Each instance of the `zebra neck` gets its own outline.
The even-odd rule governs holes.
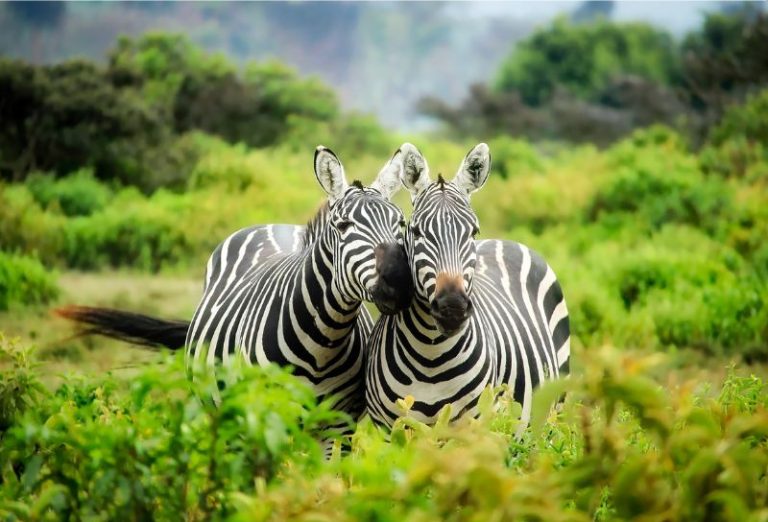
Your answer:
[[[310,317],[314,319],[315,334],[311,337],[320,337],[321,344],[329,346],[341,343],[354,327],[361,307],[361,302],[342,295],[334,282],[333,251],[332,244],[326,241],[318,240],[309,248],[298,273],[291,297],[292,308],[296,316]]]

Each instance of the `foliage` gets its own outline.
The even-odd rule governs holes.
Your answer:
[[[335,94],[318,79],[300,79],[295,71],[278,62],[250,63],[240,75],[234,65],[221,55],[207,55],[184,36],[159,33],[151,33],[139,39],[121,38],[117,46],[110,54],[110,74],[123,85],[137,87],[144,96],[155,102],[177,133],[198,130],[219,136],[233,143],[242,142],[252,146],[266,146],[280,141],[289,130],[289,117],[299,117],[314,121],[329,121],[337,116],[338,109]]]
[[[277,368],[233,368],[218,375],[225,384],[218,407],[199,400],[196,394],[206,398],[218,384],[201,376],[191,388],[179,359],[148,369],[126,384],[109,377],[91,381],[69,377],[54,393],[40,391],[24,362],[23,356],[10,352],[19,362],[8,373],[9,383],[31,378],[32,385],[12,391],[18,397],[10,404],[12,424],[2,433],[1,460],[0,513],[8,520],[42,517],[145,520],[149,518],[173,521],[183,513],[192,519],[220,518],[233,511],[232,493],[248,494],[272,481],[287,463],[311,470],[323,457],[316,438],[325,432],[323,426],[341,419],[324,404],[316,405],[312,390]]]
[[[59,289],[55,280],[55,275],[45,269],[37,259],[31,257],[11,254],[0,250],[0,311],[6,311],[13,307],[18,306],[45,304],[57,298],[59,294]]]
[[[64,178],[57,179],[50,175],[40,174],[32,174],[27,180],[26,185],[37,203],[44,208],[54,205],[60,209],[66,216],[81,216],[89,215],[104,208],[113,196],[109,188],[94,178],[92,170],[84,169],[75,172]]]
[[[719,124],[711,130],[709,142],[717,147],[727,141],[740,138],[751,144],[759,144],[763,146],[768,146],[768,123],[766,117],[768,113],[768,88],[747,98],[745,103],[735,105],[728,110]]]
[[[8,520],[39,518],[155,519],[310,520],[474,520],[505,519],[566,520],[622,520],[641,517],[677,520],[760,519],[768,508],[765,468],[768,463],[768,390],[763,379],[731,367],[726,375],[702,384],[696,376],[668,378],[671,361],[660,356],[626,353],[607,348],[581,354],[573,377],[545,386],[536,393],[531,427],[520,433],[519,408],[504,392],[494,408],[491,390],[483,394],[480,417],[449,424],[447,410],[432,428],[408,417],[408,399],[402,400],[403,415],[388,436],[365,420],[357,426],[349,454],[324,461],[315,438],[321,425],[336,418],[324,405],[314,405],[311,391],[292,377],[272,367],[230,370],[218,409],[195,397],[210,393],[211,381],[188,385],[179,361],[151,366],[127,380],[112,377],[67,379],[52,393],[40,387],[27,352],[3,348],[16,361],[1,381],[28,383],[14,389],[14,402],[4,402],[8,420],[0,448],[3,481],[0,485],[0,513]],[[566,391],[568,396],[556,414],[549,406]]]
[[[661,128],[651,129],[635,133],[631,138],[613,148],[609,154],[609,166],[615,173],[611,181],[598,191],[588,211],[589,220],[604,220],[621,216],[644,223],[656,229],[667,223],[685,223],[713,233],[732,205],[732,197],[726,185],[716,179],[707,179],[701,173],[695,158],[685,153],[679,138]],[[648,136],[651,142],[638,148],[635,144],[649,141]]]
[[[40,406],[42,398],[47,392],[38,377],[37,370],[38,363],[33,356],[32,351],[19,347],[17,343],[7,340],[0,332],[0,443],[5,432],[28,410],[36,408]]]
[[[659,358],[621,356],[607,349],[596,356],[585,357],[583,373],[568,383],[559,383],[538,392],[535,428],[520,439],[512,437],[517,409],[506,405],[475,420],[451,427],[440,423],[431,429],[409,419],[393,430],[391,445],[367,424],[358,427],[352,455],[317,477],[295,476],[271,486],[263,496],[241,499],[245,509],[236,520],[322,519],[439,520],[625,520],[641,516],[677,520],[701,520],[765,514],[765,467],[768,435],[764,384],[759,378],[729,374],[717,399],[694,391],[694,383],[687,382],[664,391],[648,374],[659,372]],[[562,413],[545,421],[549,405],[566,388],[570,394]]]

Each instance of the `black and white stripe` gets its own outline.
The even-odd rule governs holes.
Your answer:
[[[401,292],[407,295],[410,279],[404,286],[386,277],[393,269],[409,275],[402,246],[403,214],[389,199],[398,186],[402,163],[399,153],[385,166],[370,189],[356,182],[348,186],[340,161],[328,149],[318,148],[315,161],[316,176],[330,198],[306,228],[288,225],[269,225],[246,228],[230,236],[217,248],[208,261],[203,295],[189,327],[186,343],[188,367],[193,370],[200,366],[214,372],[217,365],[239,359],[251,364],[291,366],[298,377],[309,383],[319,398],[335,397],[335,407],[356,417],[363,411],[363,351],[373,325],[369,312],[361,305],[362,301],[385,301],[383,307],[398,307],[388,300],[393,293],[388,285],[397,283]],[[403,252],[394,262],[391,252]]]
[[[475,415],[479,396],[487,386],[508,385],[523,408],[522,419],[526,423],[530,416],[533,390],[542,382],[568,373],[570,350],[569,318],[561,288],[551,267],[536,253],[520,243],[497,240],[475,240],[479,222],[469,203],[469,195],[485,183],[490,169],[490,154],[485,144],[478,145],[465,158],[455,179],[450,182],[429,180],[427,163],[414,146],[407,144],[402,147],[405,166],[403,182],[412,193],[414,211],[406,233],[406,250],[414,276],[415,298],[409,308],[395,315],[380,317],[369,340],[369,356],[366,372],[366,400],[368,412],[377,423],[391,425],[401,412],[396,404],[398,398],[412,396],[415,400],[410,415],[426,423],[434,422],[440,409],[450,404],[453,419],[465,414]]]

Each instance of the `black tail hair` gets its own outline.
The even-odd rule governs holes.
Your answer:
[[[165,320],[141,314],[108,308],[91,307],[71,305],[53,310],[55,315],[78,323],[81,327],[81,335],[97,334],[134,344],[157,348],[163,347],[175,350],[183,348],[185,344],[186,336],[190,321],[174,320]]]

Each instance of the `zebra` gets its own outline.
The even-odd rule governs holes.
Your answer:
[[[382,313],[394,313],[411,303],[412,281],[403,246],[404,213],[389,200],[401,186],[402,154],[398,150],[368,188],[357,181],[348,184],[341,161],[328,147],[317,147],[314,159],[315,176],[329,198],[305,228],[292,225],[262,225],[245,228],[230,235],[214,251],[207,262],[203,294],[191,321],[167,321],[139,314],[102,308],[70,307],[59,310],[59,315],[89,325],[84,333],[95,333],[134,342],[177,349],[185,348],[187,367],[191,373],[199,363],[215,374],[217,363],[227,364],[239,358],[250,364],[291,366],[296,376],[310,385],[319,400],[330,398],[335,408],[357,419],[364,411],[363,351],[373,326],[372,316],[361,302],[373,301]]]
[[[471,194],[483,186],[489,176],[491,159],[488,146],[481,142],[464,157],[454,180],[446,181],[439,175],[436,181],[430,180],[428,163],[412,144],[401,146],[404,162],[403,183],[411,193],[413,212],[405,234],[405,246],[415,286],[415,295],[410,307],[395,314],[379,318],[369,341],[366,374],[366,409],[374,423],[391,427],[402,411],[397,404],[397,399],[411,396],[414,400],[408,415],[428,424],[436,422],[439,411],[448,404],[451,408],[451,421],[465,415],[477,415],[478,400],[485,387],[506,384],[522,407],[521,424],[526,425],[530,418],[533,389],[542,382],[569,373],[570,333],[568,312],[561,287],[552,269],[539,254],[518,242],[492,239],[476,240],[480,223],[468,200]]]

